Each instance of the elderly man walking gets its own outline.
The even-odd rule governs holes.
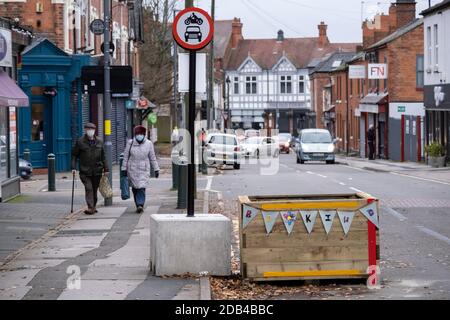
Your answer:
[[[146,138],[146,128],[140,125],[135,127],[134,131],[135,137],[127,143],[124,153],[124,158],[121,170],[126,172],[132,188],[137,213],[142,213],[144,209],[146,197],[146,190],[150,185],[150,170],[152,166],[154,170],[156,179],[159,177],[159,165],[158,165],[154,149],[153,143]]]
[[[86,214],[91,215],[97,212],[96,206],[97,204],[97,192],[102,174],[108,174],[109,170],[107,164],[103,142],[102,140],[95,135],[96,126],[92,123],[87,123],[84,127],[85,133],[75,144],[72,150],[72,170],[75,175],[76,171],[76,163],[79,158],[79,168],[80,178],[85,187],[85,196],[88,209],[84,211]]]

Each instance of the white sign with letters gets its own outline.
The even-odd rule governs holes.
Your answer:
[[[387,79],[388,77],[388,69],[387,64],[369,64],[368,67],[368,79]]]
[[[366,77],[366,67],[363,65],[350,65],[349,68],[349,79],[365,79]]]

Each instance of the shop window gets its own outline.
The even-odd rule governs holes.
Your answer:
[[[34,141],[40,141],[44,140],[44,105],[42,104],[32,104],[31,113],[31,140]]]
[[[0,182],[6,180],[7,176],[7,164],[8,160],[7,141],[7,108],[1,107],[0,108]]]
[[[9,177],[17,176],[18,172],[18,160],[17,137],[17,115],[15,107],[10,107],[9,110],[9,150],[10,158]]]

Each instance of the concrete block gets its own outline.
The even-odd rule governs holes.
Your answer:
[[[196,214],[195,217],[188,217],[183,214],[152,214],[150,224],[150,266],[152,273],[158,276],[167,275],[180,275],[188,273],[197,274],[203,271],[207,271],[211,275],[225,276],[231,274],[231,221],[227,217],[217,214]]]

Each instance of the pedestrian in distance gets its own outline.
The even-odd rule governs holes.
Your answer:
[[[135,127],[134,132],[134,139],[129,140],[124,151],[124,158],[121,170],[124,171],[129,180],[132,190],[136,207],[136,213],[143,213],[146,197],[146,188],[150,187],[150,171],[152,167],[154,169],[156,179],[159,177],[159,166],[155,155],[154,146],[152,142],[146,138],[146,128],[140,125]]]
[[[375,131],[374,126],[372,123],[369,127],[367,134],[367,137],[369,149],[369,160],[375,160]]]
[[[99,137],[95,135],[96,127],[94,123],[86,123],[84,126],[85,133],[75,144],[72,150],[72,164],[71,162],[73,176],[76,174],[77,160],[79,160],[79,172],[80,178],[85,188],[85,197],[88,208],[84,213],[90,215],[95,214],[97,211],[96,207],[98,198],[97,197],[97,193],[101,178],[103,174],[108,175],[109,171],[107,164],[103,142]]]

